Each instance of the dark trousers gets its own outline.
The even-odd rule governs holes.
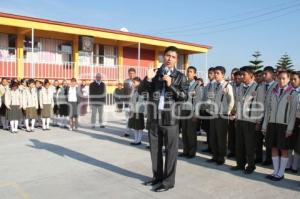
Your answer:
[[[189,119],[183,119],[181,120],[182,128],[182,136],[183,148],[183,152],[185,155],[194,156],[196,155],[197,147],[197,129],[198,121],[191,118],[187,118]],[[188,111],[183,110],[181,115],[186,117],[189,116],[191,111],[186,110]]]
[[[211,150],[210,139],[210,121],[213,119],[202,119],[202,123],[201,126],[203,130],[207,133],[207,137],[208,149]],[[205,117],[207,117],[211,116],[210,114],[205,111],[202,112],[204,113],[200,114]]]
[[[224,118],[215,118],[210,121],[210,141],[213,155],[213,159],[217,161],[224,161],[227,153],[227,137],[228,123],[228,119]]]
[[[150,149],[152,164],[153,176],[153,180],[161,180],[164,185],[169,186],[174,186],[175,182],[176,167],[177,161],[178,147],[179,125],[167,126],[161,126],[156,123],[152,122],[150,125],[149,130],[150,145]],[[166,155],[165,160],[165,167],[163,164],[163,153],[162,149],[164,144],[165,146]]]
[[[228,131],[228,149],[230,152],[231,153],[235,154],[235,137],[236,125],[236,121],[234,120],[229,120]]]
[[[246,164],[251,168],[255,167],[255,128],[256,124],[252,122],[238,120],[237,122],[236,135],[236,156],[237,166],[244,167]]]
[[[255,150],[256,160],[258,160],[262,161],[263,159],[263,144],[264,136],[262,132],[260,131],[256,131],[255,136],[256,134],[256,143]]]

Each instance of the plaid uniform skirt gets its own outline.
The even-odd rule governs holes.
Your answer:
[[[41,117],[44,118],[51,118],[52,114],[52,109],[51,104],[43,104],[43,109],[41,111]]]
[[[285,137],[286,135],[287,125],[283,124],[269,123],[267,129],[267,138],[265,139],[269,139],[270,143],[272,148],[277,148],[281,150],[286,150],[293,149],[293,136]]]
[[[22,110],[21,110],[19,105],[14,105],[10,106],[10,109],[7,109],[6,114],[7,119],[8,121],[19,120],[22,118]]]
[[[37,119],[38,118],[37,109],[34,107],[28,107],[27,109],[26,107],[25,114],[26,119]]]

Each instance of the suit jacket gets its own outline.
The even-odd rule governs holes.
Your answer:
[[[170,126],[178,124],[179,111],[181,104],[175,102],[184,102],[187,98],[187,94],[189,85],[188,85],[186,77],[180,72],[174,68],[170,75],[172,80],[171,86],[167,87],[162,79],[164,67],[162,65],[158,70],[154,78],[150,81],[147,80],[147,77],[145,77],[141,84],[139,88],[140,93],[146,92],[149,97],[148,99],[150,103],[149,103],[147,108],[149,120],[151,126],[151,123],[155,123],[161,126]],[[161,97],[163,93],[163,90],[165,90],[164,95],[164,101],[165,101],[163,110],[159,110],[159,104]],[[178,117],[174,117],[174,113],[176,116]],[[176,105],[176,107],[173,106]]]

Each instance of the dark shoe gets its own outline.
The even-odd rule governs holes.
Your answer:
[[[153,186],[158,184],[162,182],[159,180],[149,180],[151,181],[147,181],[143,183],[143,185],[148,186]]]
[[[127,132],[126,134],[125,132],[124,137],[129,137],[130,136]]]
[[[209,150],[208,148],[201,151],[204,153],[211,153],[212,152],[210,148]]]
[[[184,153],[179,153],[178,156],[181,157],[187,157],[189,155]]]
[[[206,162],[210,163],[214,163],[218,161],[213,158],[211,159],[206,160]]]
[[[105,126],[104,125],[100,125],[100,128],[105,128]]]
[[[153,192],[163,192],[168,191],[168,190],[173,188],[174,187],[170,187],[162,184],[153,190],[155,191]]]
[[[262,164],[262,165],[267,166],[273,165],[272,164],[272,160],[265,160]]]
[[[189,155],[187,156],[186,157],[186,158],[191,159],[195,158],[197,156],[193,155]]]
[[[231,152],[227,155],[227,158],[234,158],[235,156],[235,154]]]
[[[141,142],[135,143],[136,142],[132,142],[131,144],[130,142],[130,145],[137,146],[137,145],[141,145]]]
[[[225,161],[223,160],[219,160],[215,162],[217,163],[216,164],[219,166],[224,165]]]
[[[274,177],[270,180],[275,181],[280,181],[285,178],[283,177],[285,176],[278,177],[280,176],[275,175],[277,176],[272,176]]]
[[[243,172],[246,174],[251,174],[255,171],[256,167],[246,167],[245,171]]]
[[[266,179],[272,180],[275,176],[272,174],[270,174],[266,176]]]
[[[255,163],[258,164],[263,162],[262,159],[257,159],[256,158]]]
[[[298,170],[291,169],[291,172],[295,174],[298,173]]]
[[[229,169],[233,171],[245,170],[245,167],[241,166],[234,166]]]

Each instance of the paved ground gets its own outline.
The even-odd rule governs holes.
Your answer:
[[[80,128],[78,132],[72,132],[63,129],[55,128],[47,132],[37,130],[33,133],[21,132],[15,136],[0,130],[0,199],[75,199],[80,198],[89,199],[108,198],[119,199],[136,198],[140,199],[153,198],[198,198],[281,198],[300,198],[300,176],[287,174],[285,180],[276,183],[267,181],[264,177],[266,173],[270,173],[271,169],[259,167],[254,175],[246,176],[240,172],[230,172],[229,165],[234,165],[233,161],[227,160],[226,165],[220,167],[204,162],[209,156],[199,153],[196,159],[190,160],[179,159],[178,163],[176,181],[176,187],[169,192],[161,193],[153,193],[150,187],[145,187],[141,183],[151,175],[151,168],[149,152],[145,147],[146,141],[143,146],[133,147],[129,145],[130,139],[122,138],[124,122],[122,114],[112,114],[114,109],[109,107],[106,111],[107,128],[101,132],[100,129],[92,130],[86,127]],[[79,119],[83,123],[87,123],[88,117]]]

